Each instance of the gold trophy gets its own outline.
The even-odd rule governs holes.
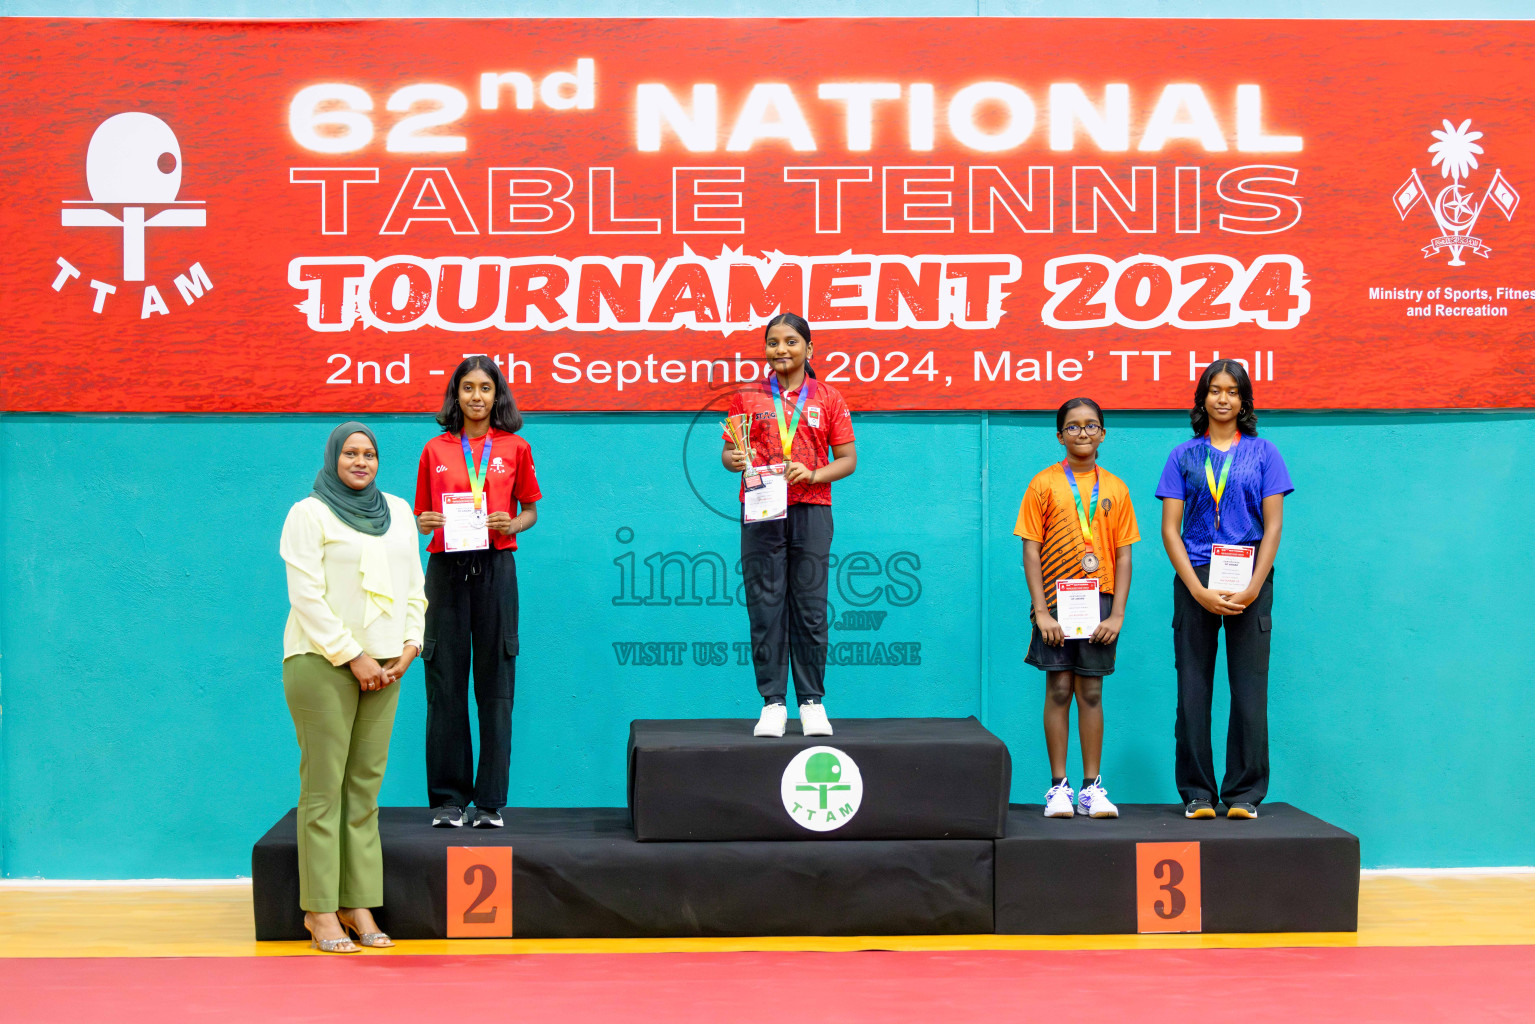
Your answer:
[[[752,417],[749,413],[729,415],[721,424],[723,430],[738,450],[746,455],[749,464],[744,472],[750,474],[751,470],[752,452],[750,445],[750,428]],[[752,485],[753,481],[747,480],[748,486]]]

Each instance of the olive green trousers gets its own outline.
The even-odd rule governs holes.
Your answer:
[[[282,674],[285,694],[301,751],[297,833],[301,908],[312,913],[334,912],[339,908],[372,908],[382,905],[383,869],[377,818],[377,800],[385,770],[400,684],[364,693],[348,666],[336,667],[317,654],[302,654],[284,659]]]

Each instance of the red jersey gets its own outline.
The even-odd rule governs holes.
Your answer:
[[[487,513],[504,511],[516,517],[519,503],[535,502],[541,498],[529,445],[520,436],[493,428],[483,437],[470,440],[470,452],[477,469],[482,465],[484,444],[489,437],[491,445],[489,465],[485,467],[484,500]],[[442,433],[425,444],[419,463],[414,511],[418,515],[426,511],[442,511],[442,493],[472,491],[459,434]],[[516,550],[517,538],[491,529],[489,535],[492,548]],[[440,553],[444,550],[443,531],[439,529],[433,533],[428,552]]]
[[[802,389],[810,388],[792,444],[792,459],[813,470],[829,465],[829,448],[855,441],[849,412],[840,393],[829,384],[807,377],[800,389],[790,390],[782,396],[786,422],[791,420]],[[753,416],[750,435],[752,465],[768,465],[784,461],[774,401],[770,385],[765,379],[756,387],[735,392],[728,410],[730,416],[749,413]],[[828,483],[788,485],[788,503],[831,505],[831,487]],[[744,501],[744,480],[740,497]]]

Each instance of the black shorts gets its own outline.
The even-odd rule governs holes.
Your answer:
[[[1114,672],[1117,641],[1105,644],[1083,639],[1068,639],[1060,646],[1047,645],[1043,640],[1038,627],[1034,624],[1025,662],[1047,672],[1070,671],[1080,676],[1101,677]],[[1107,619],[1112,612],[1113,594],[1100,594],[1100,619]]]

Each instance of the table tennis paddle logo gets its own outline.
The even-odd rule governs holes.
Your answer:
[[[89,285],[95,292],[93,312],[100,314],[119,287],[111,278],[130,283],[146,282],[150,241],[160,229],[206,227],[206,202],[180,198],[184,162],[180,142],[170,125],[153,114],[139,111],[114,114],[97,125],[84,156],[89,199],[65,199],[61,205],[61,224],[67,228],[108,228],[121,233],[120,274],[102,274],[110,280],[89,280]],[[186,305],[190,305],[214,285],[198,261],[172,282]],[[171,312],[157,285],[144,285],[140,319]],[[83,273],[66,258],[58,257],[59,271],[51,286],[56,292]]]
[[[1430,132],[1436,141],[1427,148],[1433,158],[1431,162],[1450,183],[1439,190],[1432,200],[1428,199],[1429,192],[1415,167],[1406,182],[1393,193],[1393,202],[1402,220],[1421,202],[1425,202],[1441,233],[1422,249],[1425,259],[1447,248],[1450,252],[1449,266],[1465,266],[1462,253],[1468,249],[1479,257],[1489,258],[1492,250],[1472,234],[1483,210],[1490,203],[1511,222],[1521,196],[1499,168],[1494,171],[1490,184],[1479,196],[1465,185],[1479,164],[1476,156],[1485,150],[1476,140],[1483,138],[1484,133],[1470,130],[1472,122],[1467,118],[1457,126],[1447,119],[1442,121],[1442,129]]]
[[[801,751],[787,764],[781,779],[781,797],[786,811],[796,823],[809,830],[824,832],[839,828],[854,816],[861,805],[864,787],[861,774],[855,762],[844,751],[826,746],[814,746]]]

